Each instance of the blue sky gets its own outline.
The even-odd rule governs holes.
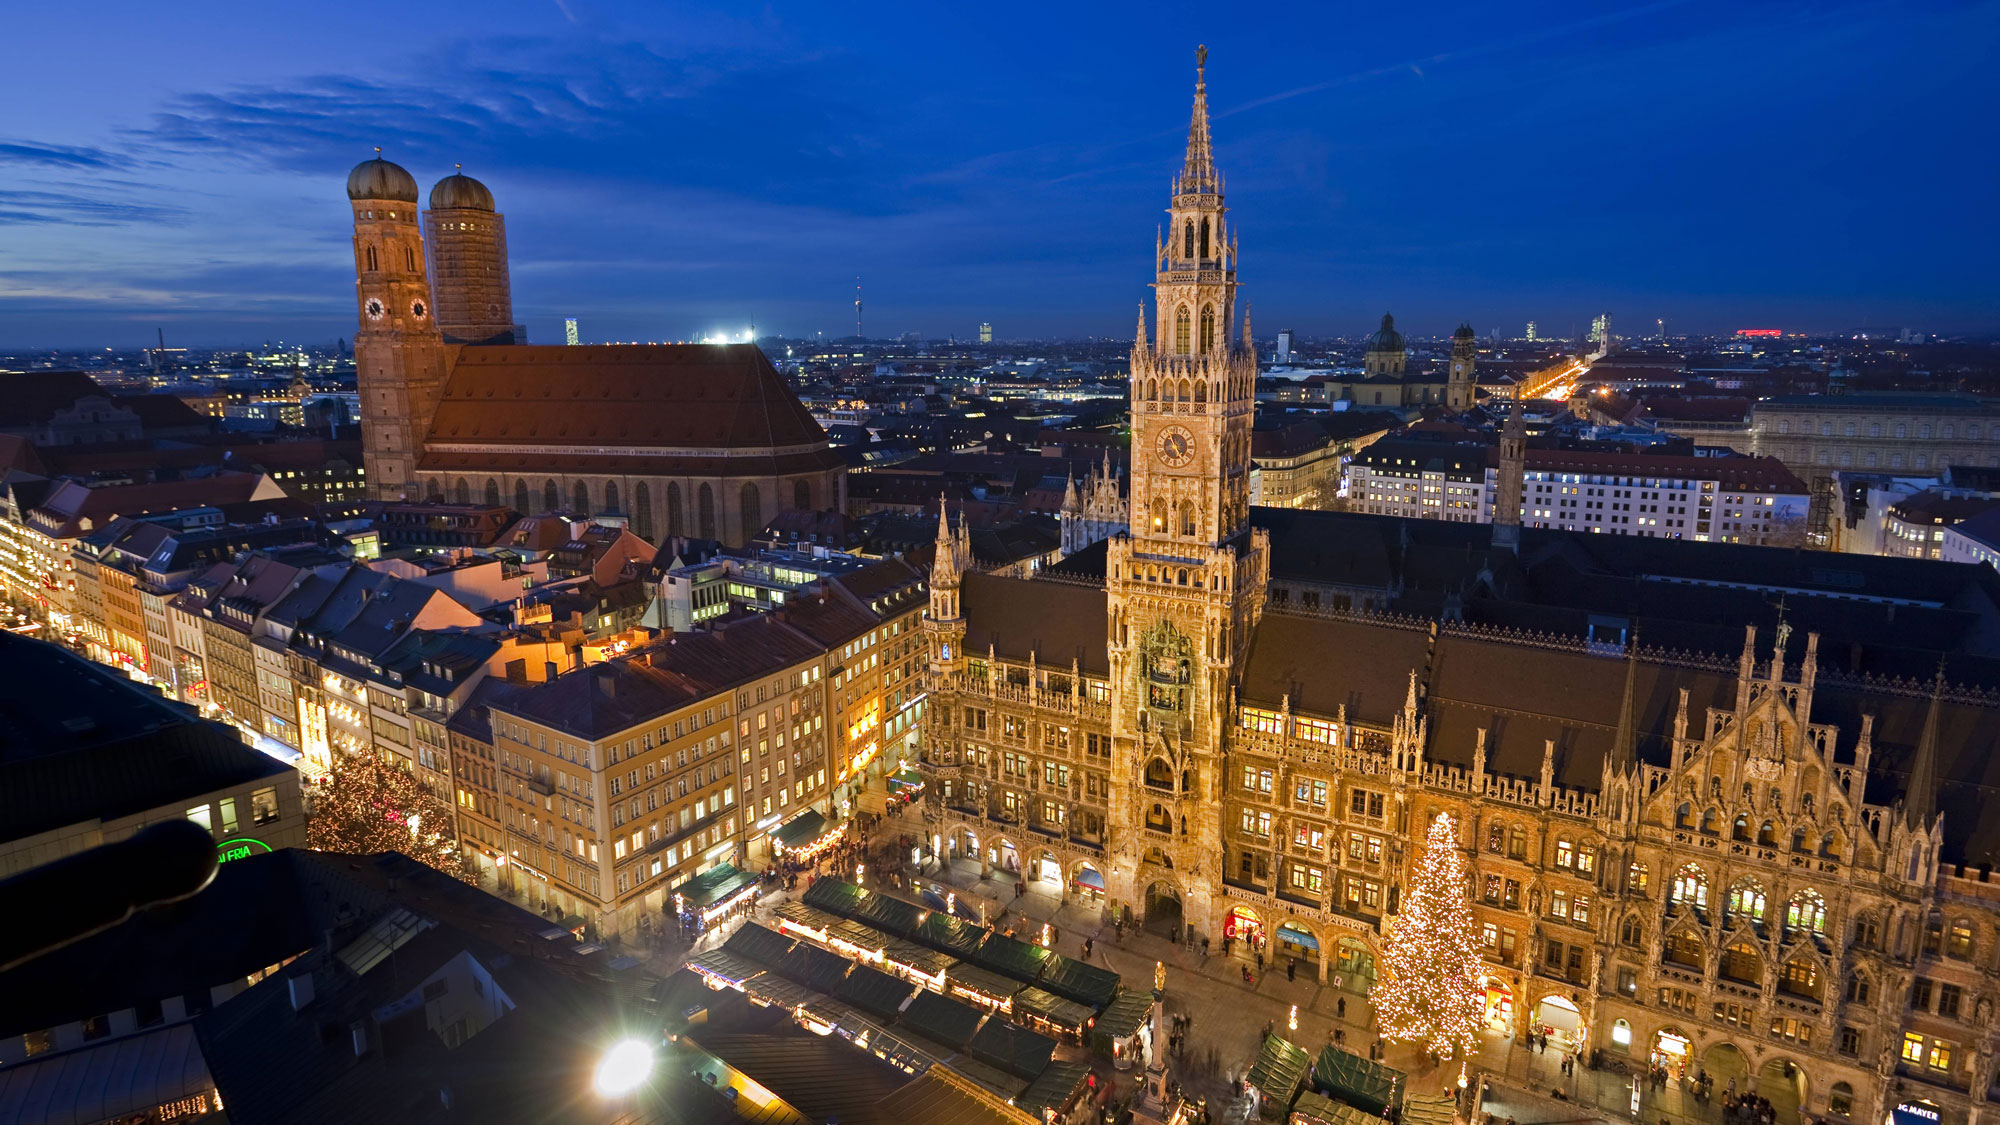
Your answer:
[[[574,314],[588,339],[675,339],[755,324],[759,333],[850,333],[855,277],[863,278],[869,333],[968,334],[989,319],[1001,338],[1127,333],[1188,121],[1194,44],[1206,42],[1216,144],[1242,246],[1244,291],[1260,332],[1365,333],[1387,308],[1411,331],[1579,328],[1604,309],[1629,333],[1661,317],[1689,332],[1762,325],[1821,330],[1912,325],[1938,331],[2000,330],[2000,152],[1996,152],[2000,2],[1291,5],[716,5],[486,0],[382,7],[302,3],[31,5],[11,11],[0,121],[0,347],[146,345],[158,324],[178,343],[327,342],[355,325],[343,174],[377,144],[427,186],[459,163],[491,186],[508,221],[517,314],[544,343]]]

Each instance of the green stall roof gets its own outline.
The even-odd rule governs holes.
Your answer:
[[[949,969],[945,977],[950,984],[965,986],[998,1002],[1009,1000],[1024,987],[1018,980],[971,963],[959,963]]]
[[[969,1054],[1022,1078],[1032,1080],[1041,1074],[1051,1062],[1056,1044],[1054,1040],[1035,1031],[996,1019],[990,1019],[973,1034],[966,1048]]]
[[[1312,1059],[1306,1052],[1274,1033],[1266,1037],[1258,1058],[1251,1068],[1247,1081],[1261,1092],[1267,1100],[1288,1107],[1299,1091],[1312,1065]]]
[[[769,967],[776,967],[798,940],[752,921],[746,923],[723,944],[722,948],[743,957],[747,957]]]
[[[999,933],[989,933],[970,958],[977,963],[1026,983],[1034,983],[1041,975],[1044,965],[1052,955],[1050,951],[1038,945],[1018,940]]]
[[[800,899],[806,905],[844,917],[848,917],[863,898],[862,888],[852,883],[834,877],[822,877],[815,880]]]
[[[902,1006],[917,988],[913,984],[867,965],[857,965],[835,991],[836,997],[865,1012],[884,1018],[892,1018],[900,1013]]]
[[[707,907],[724,900],[737,891],[754,883],[757,878],[754,874],[740,870],[724,862],[696,876],[677,889],[688,904],[697,907]]]
[[[779,973],[816,992],[833,993],[843,981],[853,963],[838,955],[807,942],[801,941],[775,965]]]
[[[899,1026],[920,1033],[953,1050],[962,1049],[975,1031],[984,1015],[983,1011],[963,1002],[927,991],[920,991],[905,1010]]]
[[[1105,1008],[1117,994],[1120,983],[1119,974],[1052,952],[1046,960],[1038,984],[1040,988],[1089,1007],[1094,1011]]]
[[[771,831],[771,838],[785,848],[793,848],[817,840],[827,828],[826,818],[816,810],[810,808]]]
[[[1013,1009],[1016,1014],[1033,1014],[1060,1026],[1080,1031],[1092,1020],[1093,1010],[1087,1006],[1068,1000],[1039,988],[1030,986],[1015,994],[1013,998]]]
[[[1040,1118],[1046,1110],[1061,1110],[1069,1105],[1086,1084],[1090,1073],[1089,1065],[1081,1062],[1055,1060],[1016,1098],[1016,1106]]]
[[[1095,1031],[1112,1039],[1124,1039],[1136,1034],[1149,1018],[1154,1000],[1151,991],[1125,990],[1102,1012],[1095,1027]]]
[[[939,912],[934,912],[908,935],[920,943],[962,959],[970,959],[989,933],[986,929],[975,924],[949,917]]]
[[[1340,1101],[1378,1116],[1396,1103],[1403,1085],[1401,1072],[1329,1044],[1323,1047],[1310,1075],[1315,1087]]]
[[[850,918],[896,936],[907,936],[917,927],[924,914],[923,908],[893,896],[872,891],[848,914]]]

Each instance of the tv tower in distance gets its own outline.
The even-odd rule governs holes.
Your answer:
[[[862,328],[862,317],[863,307],[861,279],[857,276],[856,295],[854,305],[856,321],[855,335],[858,341],[863,337]]]

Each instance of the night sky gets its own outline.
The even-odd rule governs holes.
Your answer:
[[[1283,5],[918,4],[674,5],[585,0],[457,4],[35,4],[10,7],[0,117],[0,348],[149,345],[159,324],[173,343],[329,342],[355,328],[345,171],[378,144],[427,188],[458,162],[491,187],[508,221],[517,314],[538,342],[558,342],[562,316],[579,316],[585,339],[680,339],[717,331],[851,334],[855,276],[864,279],[868,334],[972,335],[988,319],[1002,338],[1128,334],[1188,124],[1195,43],[1206,42],[1217,151],[1243,247],[1242,281],[1259,333],[1363,334],[1389,309],[1408,331],[1579,329],[1607,309],[1621,334],[1776,326],[1816,331],[1912,326],[1940,332],[2000,329],[2000,152],[1996,152],[2000,3],[1297,4]]]

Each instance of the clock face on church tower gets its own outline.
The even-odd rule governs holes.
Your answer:
[[[427,314],[428,310],[425,302],[421,300],[412,301],[411,312],[413,318],[419,320],[424,319]]]
[[[365,314],[371,321],[380,321],[387,312],[383,302],[378,298],[369,298],[364,307]]]
[[[1191,463],[1194,456],[1194,438],[1188,429],[1178,425],[1171,425],[1162,432],[1157,444],[1157,455],[1159,460],[1170,467],[1179,468]]]

